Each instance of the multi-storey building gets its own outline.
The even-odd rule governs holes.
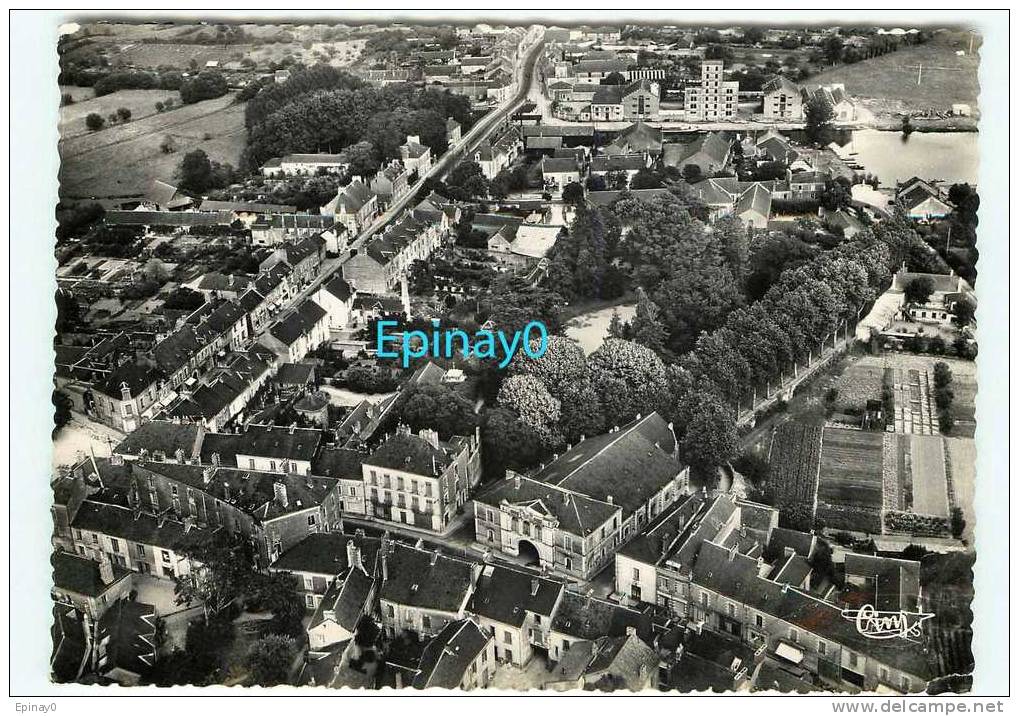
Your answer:
[[[722,60],[705,60],[701,67],[701,76],[699,85],[686,87],[684,92],[685,98],[685,110],[687,119],[693,121],[715,121],[735,119],[737,115],[739,86],[738,82],[724,80],[723,70],[724,64]]]
[[[802,89],[793,82],[782,76],[777,76],[768,81],[762,86],[763,98],[763,114],[766,119],[799,121],[803,119],[803,102]]]
[[[605,566],[619,547],[688,491],[690,469],[678,460],[676,440],[669,425],[655,412],[622,428],[582,441],[529,477],[513,473],[475,497],[475,527],[478,541],[502,553],[531,556],[548,569],[585,580]]]
[[[437,532],[444,531],[459,509],[468,501],[470,494],[480,481],[480,435],[477,431],[471,437],[455,436],[443,443],[434,430],[423,430],[416,436],[405,426],[400,426],[396,434],[390,437],[364,459],[362,465],[368,511],[377,519],[415,526]]]

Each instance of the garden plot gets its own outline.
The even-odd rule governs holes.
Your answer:
[[[884,443],[882,434],[849,429],[825,428],[821,448],[816,515],[830,528],[877,533],[881,532],[881,512],[883,504],[883,461]]]
[[[946,478],[945,450],[941,436],[924,436],[912,435],[910,439],[912,490],[912,512],[929,515],[948,516],[949,512],[948,492]]]
[[[857,364],[850,365],[835,382],[835,387],[838,392],[835,407],[839,412],[862,411],[867,407],[868,401],[881,399],[882,379],[885,370],[879,366]]]
[[[770,459],[769,488],[774,495],[778,505],[801,503],[813,504],[816,491],[817,470],[821,447],[822,428],[820,425],[790,421],[781,425],[776,429],[772,444]]]

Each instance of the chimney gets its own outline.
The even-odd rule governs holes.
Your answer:
[[[429,562],[430,566],[435,566],[437,562],[440,553],[438,547],[431,554]]]
[[[635,627],[631,625],[626,627],[626,634],[628,637],[631,636],[635,636],[636,634],[636,629]]]
[[[288,431],[290,435],[293,435],[297,426],[296,422],[290,425]]]
[[[608,496],[607,494],[607,500],[608,504],[613,505],[614,503],[613,497],[610,493]]]
[[[215,474],[216,468],[211,466],[208,466],[203,469],[203,484],[207,485],[210,483],[213,476]]]
[[[104,551],[99,562],[99,567],[100,579],[104,585],[109,585],[113,583],[114,579],[114,574],[112,564],[108,555]]]
[[[183,449],[178,447],[175,451],[174,454],[175,461],[179,464],[184,464],[185,460],[185,453]]]
[[[131,400],[131,392],[129,387],[126,382],[121,382],[121,397],[123,401],[127,401]]]
[[[347,560],[348,568],[361,567],[360,549],[353,539],[348,539],[346,544]]]
[[[384,584],[388,579],[388,557],[386,552],[384,549],[380,551],[380,556],[381,568],[382,580]]]
[[[520,489],[521,483],[521,478],[519,474],[514,474],[514,489]]]
[[[223,487],[224,501],[229,502],[231,497],[229,482],[223,481]]]
[[[569,493],[564,491],[562,496],[563,502],[564,505],[568,505],[570,501],[570,495]]]
[[[532,597],[537,595],[540,585],[540,581],[536,578],[531,578],[531,589],[530,593]]]
[[[419,433],[419,437],[428,442],[434,448],[438,449],[439,445],[439,437],[437,431],[430,429],[422,429]]]
[[[124,458],[122,454],[118,453],[113,453],[110,458],[111,464],[116,466],[120,466],[124,464]]]
[[[281,480],[274,482],[274,494],[276,502],[282,507],[288,507],[288,497],[285,483]]]

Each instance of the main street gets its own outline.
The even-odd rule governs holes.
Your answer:
[[[428,179],[442,179],[464,156],[469,156],[471,152],[508,119],[527,99],[534,78],[535,68],[544,46],[540,27],[534,31],[534,42],[523,54],[523,60],[517,64],[514,70],[517,82],[517,91],[511,98],[484,116],[437,160],[400,199],[396,200],[352,241],[348,245],[348,250],[356,249],[413,205],[416,195]],[[317,291],[320,286],[329,280],[342,264],[342,260],[327,262],[314,280],[295,297],[292,305],[296,305]]]

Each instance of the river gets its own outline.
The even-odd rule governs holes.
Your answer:
[[[914,132],[906,137],[900,132],[872,130],[854,130],[844,146],[844,151],[856,154],[851,158],[863,166],[865,171],[878,177],[882,185],[891,187],[914,176],[949,183],[968,183],[976,185],[978,181],[979,157],[979,135],[975,132]]]
[[[566,335],[576,341],[581,347],[586,355],[589,355],[599,348],[607,336],[613,312],[617,310],[623,322],[631,320],[635,313],[636,304],[632,303],[602,309],[579,315],[568,322],[566,329]]]

